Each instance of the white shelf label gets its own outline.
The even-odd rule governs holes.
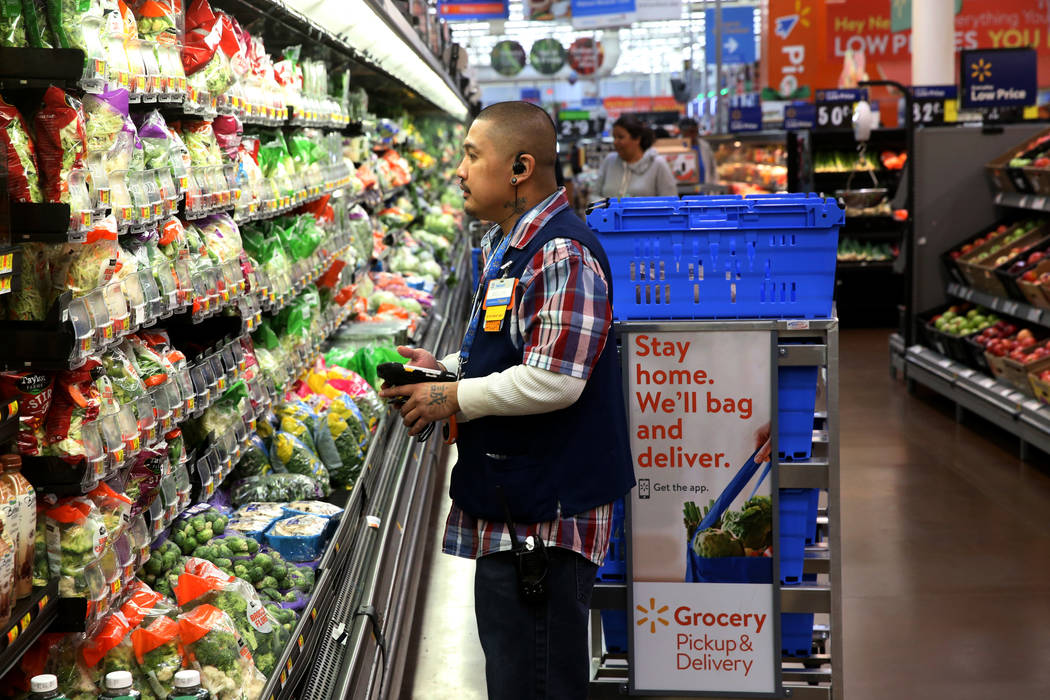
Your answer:
[[[996,194],[995,198],[995,202],[996,204],[1000,204],[1002,203],[1004,198],[1004,193],[1000,192]]]
[[[1041,323],[1042,313],[1040,309],[1034,307],[1030,307],[1027,313],[1026,317],[1029,322],[1037,323]]]
[[[996,382],[991,378],[987,377],[983,377],[976,382],[984,388],[988,389],[994,386]]]
[[[945,358],[938,361],[937,360],[937,364],[943,368],[949,368],[952,364],[952,360]]]
[[[1041,408],[1041,404],[1037,401],[1033,399],[1030,399],[1023,402],[1023,406],[1026,410],[1033,411],[1037,411]]]
[[[1029,208],[1030,204],[1030,197],[1027,195],[1021,197],[1018,206],[1022,208]]]
[[[1003,305],[1002,311],[1008,315],[1017,316],[1020,306],[1019,302],[1004,302]]]
[[[1040,197],[1035,199],[1033,203],[1033,207],[1039,209],[1046,210],[1047,198],[1045,197]]]

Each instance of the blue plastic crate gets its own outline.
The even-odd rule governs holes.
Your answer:
[[[820,489],[809,489],[809,497],[807,519],[807,530],[805,544],[810,545],[816,544],[818,540],[817,525],[817,520],[819,509],[819,503]]]
[[[613,315],[620,320],[730,318],[817,318],[831,315],[839,227],[844,221],[844,212],[834,200],[806,194],[779,194],[775,195],[662,197],[611,199],[592,209],[586,219],[601,241],[609,259],[616,291]]]
[[[781,613],[781,647],[782,655],[788,657],[808,657],[812,654],[814,613]]]
[[[817,381],[819,368],[815,366],[786,366],[778,368],[778,452],[781,461],[796,461],[809,459],[812,453],[812,441]]]
[[[616,653],[627,653],[627,612],[623,610],[602,610],[601,614],[603,633],[607,650]]]
[[[624,502],[622,498],[614,502],[611,527],[609,548],[605,560],[596,575],[596,580],[603,582],[626,582],[626,545],[625,522],[625,507]]]
[[[806,535],[808,530],[808,520],[810,497],[809,489],[779,489],[779,513],[780,577],[781,583],[789,585],[802,583]]]

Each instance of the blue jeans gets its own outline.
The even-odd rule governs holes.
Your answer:
[[[560,548],[548,548],[550,567],[548,578],[549,597],[546,604],[530,607],[521,601],[513,552],[502,552],[477,559],[475,582],[475,609],[480,639],[485,656],[488,696],[490,700],[583,700],[587,697],[590,678],[590,654],[588,632],[590,604],[597,566],[576,553]]]

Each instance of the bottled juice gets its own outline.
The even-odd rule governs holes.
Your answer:
[[[0,518],[0,626],[10,619],[15,602],[14,587],[14,559],[14,548],[7,533],[6,523]]]
[[[201,686],[200,678],[200,674],[199,670],[189,669],[178,671],[174,677],[174,688],[167,700],[210,700],[210,694],[206,689]]]
[[[15,596],[19,599],[30,594],[32,590],[36,523],[36,497],[35,490],[21,472],[21,457],[16,454],[0,455],[0,481],[6,482],[13,493],[18,506],[17,532],[8,532],[15,549]]]
[[[127,671],[115,671],[106,674],[105,681],[105,689],[99,697],[99,700],[140,700],[142,694],[133,687],[133,678],[131,673]]]
[[[41,674],[33,677],[30,682],[31,690],[31,694],[28,700],[66,700],[66,696],[61,693],[58,689],[57,676],[49,674]]]

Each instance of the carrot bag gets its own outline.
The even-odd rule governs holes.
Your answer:
[[[187,666],[200,670],[202,684],[216,700],[259,700],[266,680],[253,661],[251,653],[242,640],[229,615],[213,605],[202,604],[179,616],[178,621],[180,638],[184,647]]]
[[[131,634],[131,641],[138,670],[149,685],[139,685],[145,699],[149,690],[159,699],[167,698],[174,689],[173,682],[175,674],[183,664],[178,622],[170,617],[162,616],[155,618],[151,623],[134,630]]]
[[[278,659],[287,641],[287,637],[280,625],[264,607],[254,587],[246,581],[227,574],[210,562],[197,558],[189,558],[175,586],[175,594],[178,605],[185,610],[202,605],[215,606],[228,615],[241,639],[251,654],[259,671],[267,675],[274,671]],[[257,568],[264,566],[269,555],[257,553],[247,566]]]

